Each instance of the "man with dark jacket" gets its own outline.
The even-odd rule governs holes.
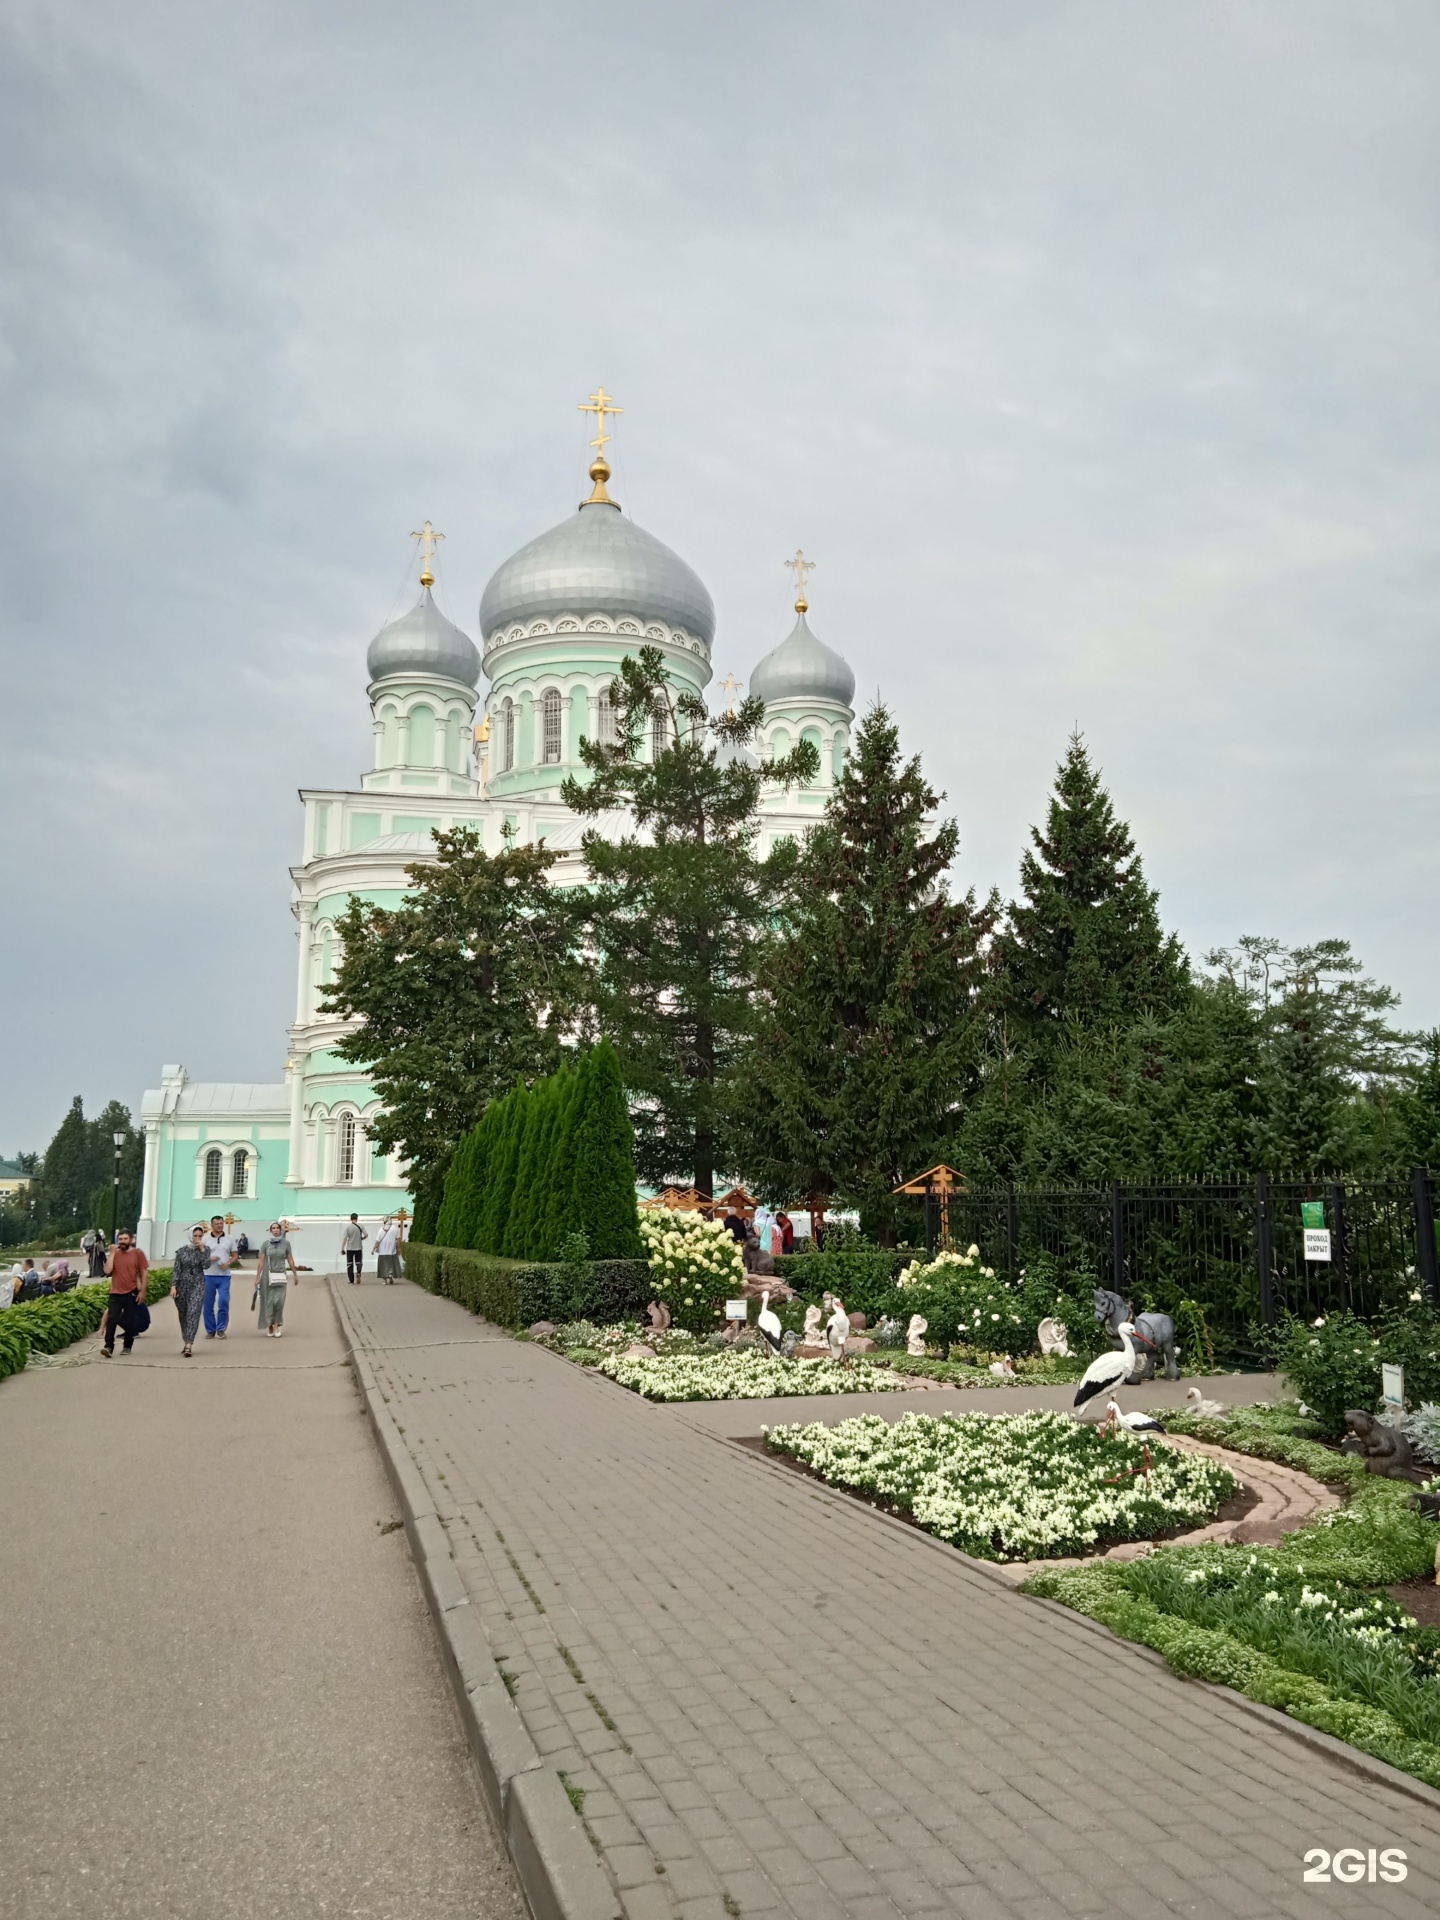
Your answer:
[[[121,1230],[107,1258],[105,1271],[110,1283],[102,1351],[104,1358],[113,1356],[115,1331],[118,1326],[123,1334],[123,1353],[131,1351],[135,1335],[133,1313],[137,1300],[143,1303],[148,1281],[148,1261],[128,1231]]]

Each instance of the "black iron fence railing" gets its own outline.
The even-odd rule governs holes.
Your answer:
[[[1419,1168],[1409,1179],[1277,1179],[1265,1175],[1220,1182],[1116,1184],[1108,1188],[1006,1187],[953,1192],[948,1203],[951,1243],[978,1246],[985,1263],[1015,1275],[1042,1254],[1052,1258],[1069,1284],[1080,1278],[1119,1292],[1139,1310],[1175,1311],[1187,1300],[1200,1306],[1221,1363],[1254,1364],[1264,1357],[1264,1331],[1287,1311],[1310,1319],[1346,1308],[1369,1320],[1417,1295],[1440,1309],[1440,1263],[1437,1259],[1435,1179]],[[1328,1234],[1329,1259],[1319,1257],[1325,1242],[1306,1238],[1307,1227]],[[938,1229],[938,1208],[930,1203],[927,1226],[931,1245]]]

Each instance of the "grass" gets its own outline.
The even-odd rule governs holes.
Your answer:
[[[1175,1672],[1227,1685],[1440,1788],[1440,1628],[1418,1627],[1385,1590],[1433,1572],[1440,1530],[1408,1506],[1410,1487],[1368,1476],[1360,1462],[1320,1445],[1312,1424],[1299,1420],[1297,1404],[1237,1409],[1226,1419],[1166,1414],[1169,1428],[1303,1470],[1349,1493],[1349,1505],[1321,1515],[1274,1547],[1215,1545],[1163,1548],[1141,1561],[1098,1561],[1077,1569],[1037,1571],[1023,1590],[1059,1601],[1160,1652]]]

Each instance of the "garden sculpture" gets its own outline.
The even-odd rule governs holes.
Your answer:
[[[845,1344],[850,1334],[849,1319],[839,1296],[830,1296],[832,1300],[832,1310],[826,1328],[826,1338],[832,1360],[842,1364],[845,1357]]]
[[[1004,1379],[1012,1379],[1017,1378],[1011,1357],[1007,1355],[1000,1360],[990,1363],[988,1371],[994,1376]]]
[[[756,1325],[770,1351],[776,1354],[780,1353],[783,1330],[779,1318],[769,1307],[769,1294],[766,1290],[761,1296],[761,1307],[757,1317]]]
[[[1131,1433],[1163,1433],[1164,1429],[1160,1422],[1140,1411],[1123,1412],[1112,1397],[1107,1403],[1108,1424],[1112,1429],[1118,1425]]]
[[[1350,1431],[1340,1443],[1341,1452],[1365,1458],[1368,1472],[1377,1476],[1422,1483],[1428,1476],[1416,1466],[1410,1442],[1400,1430],[1381,1421],[1367,1411],[1352,1409],[1345,1412],[1345,1422]]]
[[[1161,1313],[1145,1313],[1133,1318],[1128,1306],[1119,1294],[1105,1289],[1094,1289],[1093,1297],[1096,1323],[1105,1323],[1112,1338],[1119,1335],[1121,1321],[1129,1321],[1140,1353],[1140,1368],[1129,1385],[1154,1378],[1156,1354],[1163,1352],[1166,1364],[1166,1378],[1178,1380],[1179,1372],[1175,1357],[1175,1329],[1171,1316]]]
[[[1068,1332],[1064,1324],[1054,1317],[1046,1317],[1039,1322],[1038,1337],[1042,1355],[1069,1356]]]
[[[926,1344],[923,1337],[928,1328],[928,1322],[925,1317],[915,1313],[910,1319],[907,1336],[907,1354],[913,1357],[924,1357],[926,1353]]]
[[[1199,1387],[1192,1387],[1187,1392],[1186,1399],[1192,1403],[1191,1410],[1195,1414],[1210,1417],[1223,1417],[1228,1412],[1224,1404],[1203,1396]]]
[[[670,1310],[665,1303],[653,1301],[647,1305],[646,1313],[651,1333],[667,1330],[671,1324]]]
[[[824,1344],[824,1338],[821,1326],[822,1311],[820,1307],[812,1305],[806,1307],[803,1334],[803,1344],[812,1348]]]
[[[1097,1357],[1086,1370],[1077,1389],[1074,1404],[1077,1408],[1103,1391],[1107,1393],[1128,1381],[1136,1366],[1136,1356],[1131,1336],[1134,1330],[1131,1322],[1123,1319],[1115,1330],[1122,1341],[1122,1352],[1109,1351]]]

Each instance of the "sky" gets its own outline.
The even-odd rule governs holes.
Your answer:
[[[244,8],[0,2],[0,636],[4,910],[0,1153],[45,1145],[74,1093],[135,1106],[169,1060],[201,1079],[279,1080],[296,961],[288,866],[299,856],[299,786],[355,785],[370,756],[364,649],[414,592],[410,532],[428,516],[443,532],[439,597],[468,632],[492,569],[581,499],[588,427],[576,404],[601,381],[626,409],[611,446],[615,498],[698,570],[717,602],[716,675],[744,678],[790,625],[787,553],[812,555],[811,626],[854,665],[862,705],[881,693],[962,830],[958,882],[1008,892],[1072,727],[1082,729],[1174,927],[1196,956],[1247,933],[1348,939],[1415,1026],[1440,1023],[1436,735],[1440,496],[1440,13],[1429,0],[885,0],[885,4],[395,4],[252,0]]]

